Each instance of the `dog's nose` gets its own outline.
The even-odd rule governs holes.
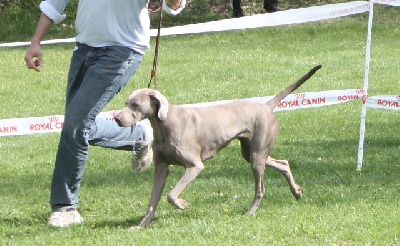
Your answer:
[[[115,122],[119,125],[118,126],[122,127],[122,123],[120,119],[118,117],[118,115],[114,117]]]

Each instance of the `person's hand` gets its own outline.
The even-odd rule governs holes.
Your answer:
[[[39,67],[43,65],[43,62],[42,53],[40,45],[34,45],[32,44],[29,48],[26,54],[24,59],[27,67],[29,69],[33,69],[38,72],[40,72],[40,71]]]
[[[181,3],[181,0],[166,0],[166,4],[169,5],[167,6],[174,10],[176,10],[180,7]]]

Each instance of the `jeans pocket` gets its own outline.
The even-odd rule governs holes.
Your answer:
[[[107,46],[102,49],[107,53],[105,54],[111,58],[118,60],[122,62],[132,60],[134,55],[135,51],[126,47],[118,46]]]

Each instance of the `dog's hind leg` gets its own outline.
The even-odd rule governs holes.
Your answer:
[[[287,160],[278,160],[273,158],[269,156],[267,157],[269,158],[273,161],[286,166],[289,166],[289,164]]]
[[[292,193],[296,198],[296,199],[300,199],[302,196],[301,190],[300,186],[296,184],[290,169],[288,162],[285,160],[276,160],[268,156],[265,165],[271,168],[278,170],[286,179],[290,187],[290,189]]]
[[[251,144],[250,139],[243,137],[239,138],[241,145],[241,152],[242,156],[246,161],[250,162],[255,182],[255,195],[252,203],[248,211],[248,214],[253,214],[258,208],[261,202],[261,201],[265,194],[264,176],[265,168],[265,157],[266,151],[253,152],[251,149]],[[273,145],[272,144],[273,140],[271,137],[269,140],[270,141],[269,146]],[[265,149],[270,149],[270,147],[265,147]],[[266,140],[262,142],[267,142]]]
[[[257,210],[261,202],[261,201],[265,194],[264,178],[265,164],[264,165],[265,159],[261,157],[263,156],[260,154],[253,153],[251,157],[251,166],[255,183],[255,195],[252,203],[248,211],[248,214],[254,214],[256,210]]]
[[[238,138],[240,142],[241,150],[242,157],[248,162],[250,162],[250,142],[248,138]]]
[[[179,196],[186,186],[195,179],[200,172],[204,169],[204,164],[200,161],[199,161],[195,164],[185,168],[185,171],[183,175],[176,185],[171,191],[168,195],[167,198],[168,202],[176,207],[176,208],[181,209],[185,209],[188,205],[187,201],[181,198],[179,198]]]
[[[255,155],[256,157],[251,158],[250,141],[248,138],[243,137],[239,139],[241,147],[241,152],[242,156],[245,160],[251,164],[251,166],[255,182],[255,195],[252,203],[248,211],[248,214],[254,214],[254,213],[258,208],[261,202],[261,199],[264,197],[265,193],[265,188],[263,179],[264,175],[265,165],[264,165],[262,160],[256,161],[258,160],[256,160],[259,155]]]

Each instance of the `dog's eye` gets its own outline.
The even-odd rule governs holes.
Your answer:
[[[136,102],[132,102],[129,106],[131,108],[135,109],[139,107],[139,106]]]

